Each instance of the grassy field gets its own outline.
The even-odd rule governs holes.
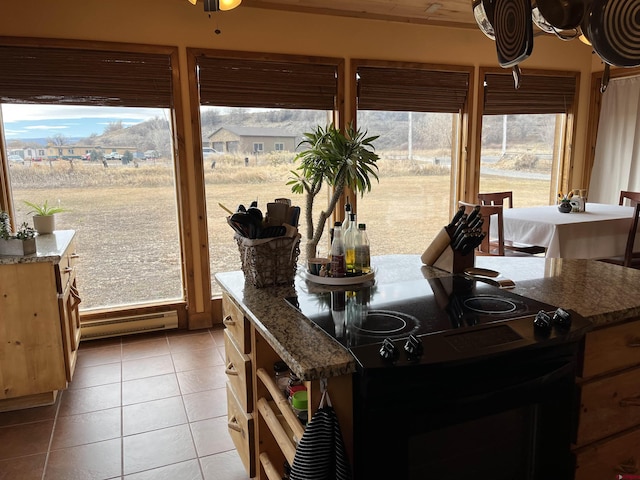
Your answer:
[[[182,298],[179,239],[173,174],[169,165],[157,164],[126,167],[114,164],[110,168],[78,162],[71,167],[67,162],[54,162],[53,166],[39,164],[11,167],[12,186],[19,221],[28,220],[27,209],[21,200],[59,202],[69,211],[58,216],[58,229],[76,229],[81,259],[78,273],[83,309]],[[437,168],[425,173],[424,168],[408,161],[402,168],[397,161],[392,168],[382,161],[380,183],[374,183],[372,192],[358,201],[358,222],[366,223],[373,255],[396,253],[422,253],[431,240],[449,219],[449,176],[446,169]],[[211,273],[240,269],[240,261],[232,230],[226,223],[224,211],[218,206],[218,201],[234,211],[239,203],[247,205],[256,198],[260,207],[278,197],[288,197],[297,205],[304,206],[304,197],[292,194],[286,183],[292,165],[272,160],[265,165],[245,167],[240,161],[218,161],[214,169],[208,168],[205,173]],[[549,181],[487,176],[482,179],[485,191],[514,190],[518,206],[547,203]],[[325,203],[317,201],[315,218]],[[319,254],[326,254],[326,241],[319,248]],[[219,292],[216,282],[212,281],[214,293]],[[301,226],[303,241],[307,234]]]

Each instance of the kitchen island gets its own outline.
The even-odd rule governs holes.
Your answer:
[[[622,392],[632,388],[640,358],[640,329],[635,321],[640,315],[640,272],[594,261],[538,258],[477,257],[476,266],[494,269],[515,282],[512,292],[535,300],[573,310],[592,321],[594,330],[588,334],[579,383],[582,391],[580,424],[575,444],[579,479],[598,478],[600,471],[606,476],[617,469],[629,471],[629,458],[638,457],[638,452],[629,451],[630,446],[640,444],[637,440],[640,418],[632,400],[609,402],[601,393],[604,387],[608,393],[611,387],[626,399],[635,397],[632,391]],[[230,337],[229,346],[243,343],[238,349],[247,363],[245,413],[253,431],[253,420],[257,421],[256,438],[252,436],[247,446],[247,466],[255,468],[260,478],[268,478],[267,457],[275,457],[268,462],[279,473],[283,458],[290,461],[291,451],[281,449],[279,439],[261,433],[267,430],[270,414],[259,404],[259,398],[274,396],[261,377],[272,374],[271,365],[274,360],[283,359],[293,372],[309,384],[311,412],[316,408],[319,400],[319,379],[328,377],[328,389],[335,405],[348,449],[352,416],[350,374],[356,370],[355,361],[348,351],[283,300],[305,289],[326,288],[307,282],[300,272],[294,285],[260,289],[245,285],[242,272],[227,272],[216,276],[224,291],[225,322],[246,322],[246,331],[238,343]],[[421,264],[419,256],[394,255],[374,258],[377,284],[442,277],[448,277],[449,273]],[[630,457],[612,459],[608,452],[614,448]],[[609,470],[598,470],[607,462],[618,462]]]

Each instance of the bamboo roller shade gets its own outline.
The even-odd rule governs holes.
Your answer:
[[[38,47],[16,46],[1,46],[0,51],[0,103],[24,103],[146,107],[159,107],[166,108],[172,106],[172,81],[170,56],[165,54]]]

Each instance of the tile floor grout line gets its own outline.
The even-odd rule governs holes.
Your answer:
[[[42,480],[44,480],[46,476],[47,468],[52,445],[58,419],[59,413],[61,406],[63,397],[66,391],[66,389],[59,393],[59,395],[57,398],[57,405],[55,409],[54,418],[51,431],[44,462],[42,476]]]

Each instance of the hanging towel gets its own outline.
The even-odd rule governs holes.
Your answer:
[[[304,433],[298,444],[291,469],[290,480],[352,480],[351,469],[345,450],[342,436],[339,426],[337,417],[325,390],[322,396],[319,408],[305,428]],[[325,395],[328,405],[324,406]]]

